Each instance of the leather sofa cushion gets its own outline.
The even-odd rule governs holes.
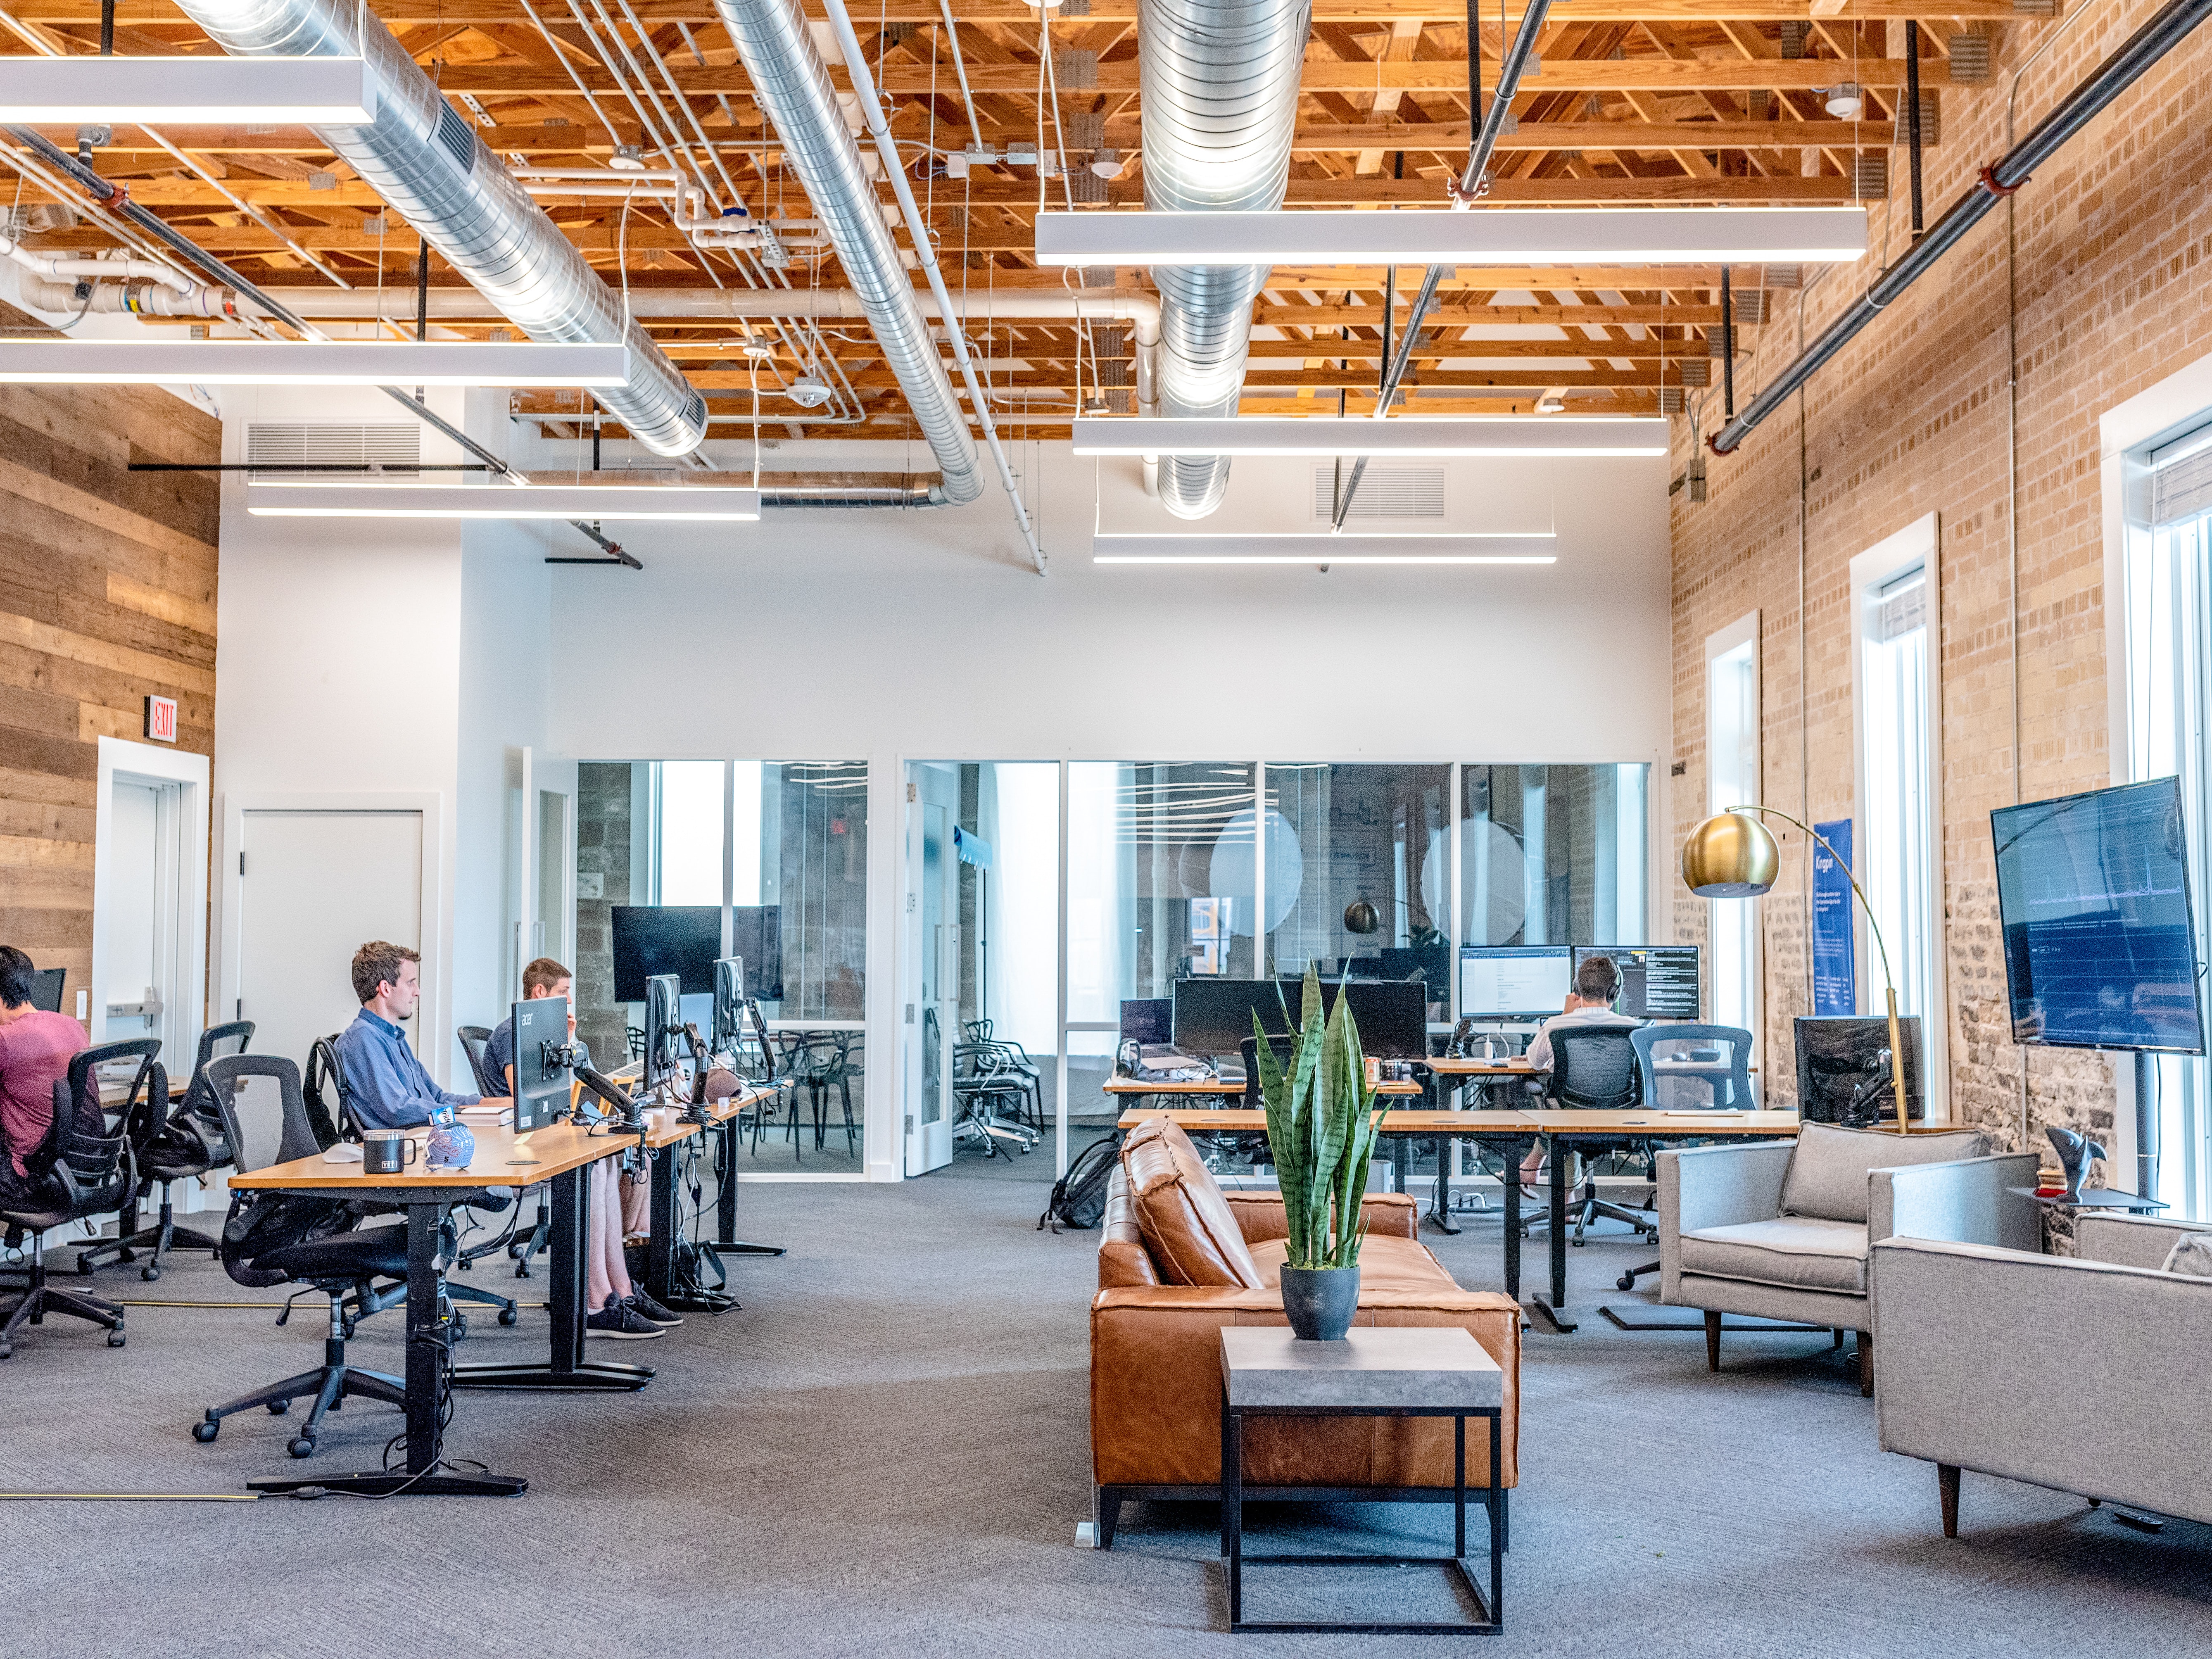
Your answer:
[[[1786,1217],[1701,1230],[1682,1234],[1680,1242],[1681,1271],[1686,1273],[1863,1297],[1867,1294],[1867,1224],[1800,1216]]]
[[[1909,1136],[1807,1122],[1801,1126],[1781,1194],[1781,1208],[1786,1214],[1864,1224],[1869,1219],[1869,1175],[1876,1169],[1949,1162],[1987,1155],[1986,1138],[1976,1132]]]
[[[1121,1157],[1143,1242],[1165,1284],[1260,1288],[1264,1281],[1229,1205],[1186,1136],[1170,1123],[1163,1133],[1125,1142]]]
[[[1413,1239],[1370,1234],[1362,1243],[1358,1263],[1362,1298],[1370,1291],[1409,1294],[1457,1290],[1456,1281],[1425,1245]],[[1266,1285],[1279,1287],[1287,1254],[1287,1240],[1278,1238],[1252,1245],[1252,1255]]]

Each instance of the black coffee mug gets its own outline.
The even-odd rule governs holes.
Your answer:
[[[418,1148],[404,1130],[370,1130],[365,1134],[363,1143],[363,1171],[368,1174],[398,1174],[415,1160]]]

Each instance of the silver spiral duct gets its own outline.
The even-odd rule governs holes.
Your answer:
[[[341,0],[179,0],[186,15],[233,56],[364,56],[378,100],[374,120],[365,126],[318,126],[316,134],[523,333],[542,343],[625,343],[629,349],[629,379],[593,394],[636,438],[657,453],[676,457],[694,451],[706,436],[706,404],[639,326],[625,318],[618,298],[499,162],[485,152],[471,123],[449,106],[429,79],[374,15]]]
[[[716,0],[717,9],[744,61],[756,98],[783,142],[786,159],[811,198],[877,339],[939,464],[946,500],[960,504],[975,500],[984,489],[977,451],[869,178],[798,0]]]
[[[1310,23],[1310,0],[1139,0],[1140,104],[1146,204],[1151,210],[1273,210],[1283,204],[1297,114],[1300,72]],[[1234,417],[1245,373],[1251,307],[1272,267],[1258,266],[1152,267],[1151,274],[1161,296],[1160,415],[1169,417]],[[1158,489],[1164,504],[1178,517],[1197,520],[1215,511],[1224,497],[1231,469],[1228,457],[1163,457]]]

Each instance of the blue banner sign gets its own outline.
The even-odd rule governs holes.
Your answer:
[[[1814,1015],[1817,1017],[1853,1016],[1857,1011],[1853,898],[1848,865],[1853,857],[1852,822],[1849,818],[1816,824],[1817,834],[1834,848],[1834,855],[1816,842],[1811,848],[1813,875],[1812,927]]]

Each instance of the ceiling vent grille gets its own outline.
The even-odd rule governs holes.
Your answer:
[[[287,470],[249,474],[249,479],[313,477],[295,469],[331,468],[333,476],[353,474],[368,466],[380,466],[400,474],[413,475],[420,465],[421,427],[410,422],[362,424],[286,422],[248,424],[246,459],[250,467]]]
[[[1369,465],[1346,515],[1347,521],[1440,520],[1445,516],[1444,469],[1439,466],[1379,466]],[[1314,517],[1332,520],[1338,470],[1333,465],[1316,466],[1314,472]]]

